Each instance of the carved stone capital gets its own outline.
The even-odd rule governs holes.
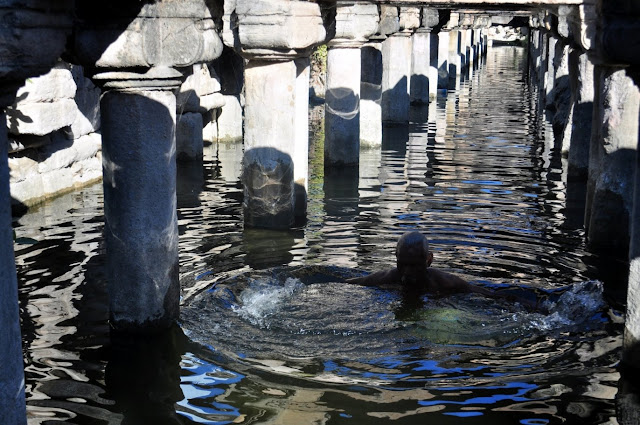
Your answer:
[[[421,27],[425,29],[429,29],[429,30],[433,28],[439,24],[439,13],[438,9],[434,8],[430,8],[424,7],[422,10]]]
[[[328,46],[353,47],[359,47],[366,42],[374,34],[378,31],[379,24],[380,20],[377,6],[373,4],[359,3],[344,5],[338,4],[335,19],[335,34]]]
[[[78,25],[75,41],[75,51],[82,64],[91,72],[138,67],[150,68],[157,67],[187,67],[196,63],[207,62],[216,58],[222,53],[222,43],[217,33],[215,21],[205,0],[166,0],[161,2],[147,3],[137,7],[130,6],[122,9],[121,13],[112,10],[112,15],[102,20],[94,15],[85,16],[82,23]]]
[[[325,41],[326,33],[323,23],[319,5],[315,3],[302,1],[274,0],[237,0],[225,4],[224,27],[223,38],[226,45],[233,48],[241,55],[247,59],[272,60],[289,60],[296,57],[308,55],[313,47]]]
[[[400,7],[399,21],[400,29],[404,31],[411,31],[415,30],[420,27],[421,21],[421,11],[419,7]]]

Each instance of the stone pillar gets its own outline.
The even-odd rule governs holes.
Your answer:
[[[327,89],[325,97],[325,139],[324,148],[325,168],[344,165],[355,166],[359,163],[360,143],[360,111],[361,65],[362,61],[361,48],[364,43],[378,28],[379,19],[377,6],[370,4],[349,4],[345,6],[338,3],[335,20],[336,24],[336,34],[329,44],[327,60]]]
[[[0,324],[1,328],[0,335],[0,423],[13,424],[26,424],[25,397],[25,391],[22,348],[18,299],[18,290],[14,257],[12,221],[11,216],[11,200],[9,182],[7,127],[4,109],[0,113],[0,180]]]
[[[243,171],[243,179],[245,186],[244,208],[245,222],[249,227],[290,228],[294,221],[294,164],[296,133],[296,90],[297,67],[293,60],[283,62],[250,60],[245,69],[245,129]]]
[[[361,149],[366,148],[377,148],[381,146],[382,142],[382,111],[381,107],[382,85],[382,43],[377,40],[375,41],[371,40],[362,47],[361,52],[361,73],[360,122],[360,143]]]
[[[572,95],[571,118],[569,125],[571,130],[568,149],[568,178],[586,180],[588,174],[589,154],[589,141],[591,136],[594,94],[594,66],[587,54],[575,48],[569,55],[569,80]]]
[[[326,35],[318,4],[309,2],[277,0],[240,0],[224,4],[224,44],[233,48],[248,61],[245,68],[245,107],[243,171],[244,199],[243,206],[245,225],[249,227],[276,228],[289,228],[294,225],[296,216],[304,216],[306,209],[308,131],[307,114],[308,108],[309,66],[308,57],[314,46],[324,41]]]
[[[176,205],[175,96],[172,89],[179,87],[180,74],[175,72],[176,84],[163,91],[152,87],[135,87],[133,81],[128,88],[121,80],[125,90],[107,89],[101,100],[101,115],[104,201],[105,207],[105,236],[107,255],[106,271],[110,298],[110,321],[117,329],[130,330],[142,328],[164,328],[179,317],[178,233]]]
[[[327,64],[327,92],[325,98],[325,165],[354,165],[358,163],[360,144],[360,94],[361,54],[360,47],[350,48],[332,47],[328,49]]]
[[[399,123],[407,123],[409,119],[409,109],[410,101],[408,92],[410,71],[411,45],[410,33],[399,32],[394,34],[382,43],[383,74],[382,87],[382,117],[384,122]]]
[[[629,170],[634,170],[638,135],[638,118],[640,110],[640,94],[637,87],[623,68],[595,66],[595,89],[593,123],[590,150],[585,221],[588,243],[593,249],[606,250],[612,253],[626,253],[629,246],[629,222],[631,214],[633,183],[633,173]]]
[[[427,104],[429,101],[429,83],[430,61],[430,31],[420,28],[412,35],[412,67],[410,85],[410,100],[411,104]]]
[[[449,86],[449,45],[450,31],[444,28],[437,34],[438,38],[437,63],[438,77],[438,89],[442,89],[447,90]]]
[[[110,322],[115,330],[129,332],[154,332],[170,326],[179,316],[178,233],[176,203],[176,92],[185,77],[173,67],[187,68],[196,63],[212,61],[220,55],[222,48],[209,8],[204,0],[182,0],[178,9],[172,2],[133,4],[109,10],[106,19],[102,9],[78,8],[79,18],[75,39],[75,51],[80,62],[95,73],[92,78],[104,93],[101,100],[101,118],[105,222],[106,266],[110,303]],[[113,28],[120,28],[115,41]]]

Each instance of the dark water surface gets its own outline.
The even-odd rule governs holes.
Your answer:
[[[323,176],[321,130],[314,133],[310,156],[312,160],[307,223],[291,232],[243,229],[240,171],[241,146],[232,145],[208,146],[203,166],[180,167],[178,186],[181,279],[183,303],[181,324],[162,336],[130,338],[110,336],[104,276],[102,191],[100,184],[57,199],[16,220],[16,249],[24,341],[29,424],[207,424],[240,423],[301,424],[449,423],[496,424],[614,423],[623,318],[603,297],[596,257],[587,253],[580,224],[581,210],[572,200],[562,171],[566,165],[554,146],[549,126],[537,114],[536,94],[526,84],[524,49],[504,47],[490,49],[486,62],[430,108],[414,109],[410,127],[385,127],[383,150],[362,152],[359,176]],[[407,300],[395,292],[344,284],[343,278],[362,271],[393,267],[396,239],[406,230],[420,230],[429,236],[435,256],[434,265],[479,284],[515,288],[527,296],[539,296],[550,312],[529,312],[516,304],[463,295],[444,299]]]

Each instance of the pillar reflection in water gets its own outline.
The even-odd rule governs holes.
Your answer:
[[[181,364],[181,356],[185,353],[187,340],[179,326],[174,325],[167,330],[154,335],[134,335],[112,334],[109,360],[105,372],[105,381],[109,394],[115,399],[116,405],[123,416],[121,425],[149,423],[168,425],[178,425],[184,423],[176,409],[175,403],[184,398],[180,385]]]

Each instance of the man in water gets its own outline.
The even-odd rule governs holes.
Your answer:
[[[488,297],[505,299],[518,302],[529,308],[536,309],[536,304],[528,300],[512,295],[504,295],[482,287],[470,284],[458,276],[430,267],[433,260],[433,254],[429,249],[428,239],[418,231],[404,233],[398,240],[396,251],[396,268],[384,271],[379,271],[366,276],[348,279],[347,282],[368,286],[395,287],[400,286],[405,294],[421,295],[430,294],[437,296],[445,296],[458,293],[476,293]]]

